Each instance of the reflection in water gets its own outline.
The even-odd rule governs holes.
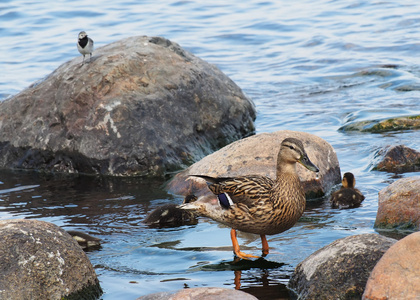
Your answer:
[[[74,226],[91,226],[95,228],[96,234],[110,232],[125,232],[131,226],[137,226],[142,216],[151,209],[149,201],[159,199],[169,199],[173,198],[161,189],[162,182],[137,178],[123,178],[101,177],[78,175],[54,175],[32,172],[1,170],[0,175],[4,182],[0,187],[0,201],[1,207],[0,219],[15,218],[60,219],[63,225]],[[38,183],[31,186],[24,186],[26,182]]]
[[[289,293],[285,284],[290,277],[284,274],[285,270],[284,267],[290,267],[283,263],[275,262],[260,258],[256,260],[244,260],[236,257],[233,261],[219,263],[199,266],[202,271],[233,271],[233,281],[235,289],[242,290],[255,296],[259,299],[289,299]]]

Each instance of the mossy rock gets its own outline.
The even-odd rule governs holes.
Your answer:
[[[405,116],[399,117],[380,120],[370,120],[355,122],[343,126],[338,130],[345,131],[357,131],[364,132],[379,133],[400,130],[410,130],[420,128],[420,115],[415,115],[411,116]]]

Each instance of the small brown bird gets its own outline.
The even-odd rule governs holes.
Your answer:
[[[278,234],[291,228],[303,214],[306,203],[305,194],[296,170],[296,163],[298,162],[311,171],[318,172],[318,168],[310,161],[300,140],[293,138],[287,138],[282,141],[277,160],[277,174],[275,180],[260,175],[229,178],[216,178],[200,175],[190,175],[205,179],[208,183],[208,187],[214,195],[200,197],[197,201],[179,206],[185,209],[192,210],[203,216],[209,217],[216,221],[231,227],[231,236],[234,252],[237,257],[244,259],[259,257],[241,252],[236,235],[236,230],[260,235],[262,243],[262,252],[265,257],[269,252],[266,235]],[[217,197],[219,205],[213,205],[208,197]]]
[[[185,210],[180,208],[179,209],[179,205],[173,204],[165,204],[154,209],[146,218],[143,222],[149,226],[166,227],[173,227],[196,223],[196,217],[194,212]],[[190,194],[190,196],[185,197],[183,204],[190,203],[195,201],[198,198]]]
[[[332,193],[330,200],[332,208],[354,208],[360,206],[361,202],[365,199],[364,195],[357,189],[355,187],[356,182],[353,174],[347,171],[343,176],[342,182],[342,186],[339,190]]]

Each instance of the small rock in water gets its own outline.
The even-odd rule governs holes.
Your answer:
[[[202,287],[198,288],[190,288],[177,291],[169,292],[164,292],[156,293],[144,296],[136,299],[139,300],[183,300],[187,299],[202,300],[221,300],[219,299],[234,300],[238,299],[245,300],[257,300],[257,298],[252,295],[239,290],[215,287]]]
[[[396,145],[398,146],[393,146],[386,149],[378,152],[377,156],[384,156],[374,169],[381,171],[396,173],[415,172],[420,170],[420,152],[419,152],[404,145]]]
[[[420,230],[420,203],[420,176],[414,176],[400,179],[395,181],[387,187],[378,192],[378,210],[375,222],[375,228],[381,229],[389,229]]]
[[[377,234],[363,234],[339,239],[312,254],[297,266],[289,282],[289,288],[297,294],[300,299],[360,299],[364,291],[365,286],[370,274],[377,262],[388,249],[388,248],[397,241]]]

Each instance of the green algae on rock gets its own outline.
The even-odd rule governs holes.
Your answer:
[[[338,129],[344,131],[358,131],[363,132],[378,133],[391,131],[402,130],[410,130],[420,128],[420,115],[413,115],[411,116],[403,116],[394,118],[390,118],[379,120],[373,120],[357,121],[343,126]]]

